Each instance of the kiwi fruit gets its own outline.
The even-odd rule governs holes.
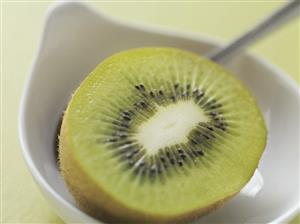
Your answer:
[[[229,199],[238,193],[254,174],[266,144],[266,127],[261,113],[254,99],[246,88],[229,72],[219,65],[201,56],[182,50],[170,48],[142,48],[122,52],[112,56],[101,63],[91,72],[74,93],[64,114],[59,139],[59,163],[61,172],[70,191],[81,209],[92,216],[108,222],[119,223],[185,223],[216,209]]]

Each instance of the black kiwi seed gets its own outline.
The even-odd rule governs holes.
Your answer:
[[[142,101],[140,103],[141,107],[145,108],[146,109],[148,107],[146,103]]]
[[[194,90],[193,91],[193,96],[197,96],[199,92],[199,91],[200,90],[196,89]]]
[[[181,154],[179,155],[181,159],[185,160],[187,156],[185,154]]]
[[[106,141],[108,142],[117,142],[119,140],[116,138],[111,138]]]
[[[214,128],[211,126],[207,126],[207,129],[211,131],[214,131]]]
[[[220,117],[212,117],[212,119],[216,122],[220,121],[221,120],[223,119]]]
[[[153,91],[150,91],[150,96],[153,98],[155,98],[155,95]]]
[[[204,95],[204,92],[201,91],[197,94],[196,99],[197,100],[199,101]]]
[[[226,131],[225,124],[223,123],[218,123],[214,125],[216,126],[215,127],[224,131]]]
[[[144,167],[145,165],[145,161],[141,161],[138,166],[140,167]]]
[[[140,150],[136,148],[137,149],[134,149],[132,153],[135,154],[137,154]]]
[[[126,116],[131,116],[131,113],[128,111],[123,111],[122,114]]]
[[[200,91],[198,95],[198,97],[202,97],[206,94],[202,91]]]
[[[219,128],[223,131],[224,131],[228,130],[224,127]]]
[[[186,89],[187,89],[186,92],[186,96],[189,96],[191,85],[189,84],[187,84]]]
[[[174,86],[175,91],[177,88],[178,90],[179,84],[179,83],[176,83]]]
[[[131,119],[129,116],[125,115],[121,117],[123,118],[123,119],[128,121],[132,120]]]
[[[166,155],[169,159],[171,156],[169,151],[166,151]]]
[[[135,85],[135,88],[138,90],[140,90],[140,86],[139,85]]]
[[[176,100],[175,96],[171,96],[170,98],[174,103]]]
[[[176,150],[179,152],[177,153],[183,153],[185,152],[181,149]]]
[[[145,88],[143,84],[140,84],[139,88],[140,86],[140,90],[145,91]]]
[[[136,85],[134,86],[138,91],[145,92],[145,88],[143,84],[139,84],[141,85]]]
[[[204,154],[202,150],[197,150],[195,151],[194,151],[197,155],[201,156],[205,155]]]
[[[179,166],[183,166],[183,162],[179,160],[178,162],[177,160],[177,162]]]
[[[193,138],[189,140],[191,141],[191,143],[195,145],[199,143]]]
[[[161,162],[165,163],[166,162],[166,158],[164,156],[160,156],[160,158]]]
[[[174,158],[170,158],[170,162],[173,166],[175,163],[175,159]]]
[[[159,93],[162,97],[164,94],[162,90],[159,90]]]
[[[203,136],[208,140],[211,138],[207,135],[205,134],[201,135]]]

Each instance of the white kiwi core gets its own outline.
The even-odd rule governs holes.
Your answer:
[[[186,143],[188,140],[188,136],[191,131],[196,127],[199,122],[207,122],[208,118],[200,107],[196,105],[194,101],[190,100],[191,101],[180,101],[176,103],[166,106],[157,106],[157,112],[147,121],[142,123],[138,128],[138,132],[136,136],[137,141],[145,148],[148,154],[153,154],[157,153],[159,149],[181,143]]]

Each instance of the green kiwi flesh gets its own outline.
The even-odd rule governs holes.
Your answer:
[[[89,214],[102,220],[123,223],[167,223],[186,222],[209,212],[222,205],[224,201],[237,194],[250,179],[258,165],[266,143],[266,127],[260,111],[255,101],[246,88],[224,68],[205,58],[186,51],[170,48],[142,48],[119,53],[107,59],[96,67],[81,84],[72,97],[63,118],[59,144],[59,160],[61,172],[71,193],[80,207]]]

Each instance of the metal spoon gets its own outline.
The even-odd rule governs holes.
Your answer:
[[[288,3],[278,10],[276,11],[261,22],[243,34],[223,48],[214,51],[207,55],[210,59],[216,62],[221,63],[226,61],[232,58],[243,49],[265,35],[270,33],[270,32],[296,17],[300,15],[300,0],[293,0]]]
[[[254,42],[258,39],[269,33],[280,26],[284,24],[293,18],[299,16],[300,0],[295,0],[288,3],[252,28],[230,43],[226,46],[210,53],[207,56],[212,60],[219,63],[223,63],[231,59],[235,56],[242,50]],[[264,181],[262,176],[257,169],[254,175],[249,182],[241,191],[242,195],[254,198],[260,191],[264,185]]]

